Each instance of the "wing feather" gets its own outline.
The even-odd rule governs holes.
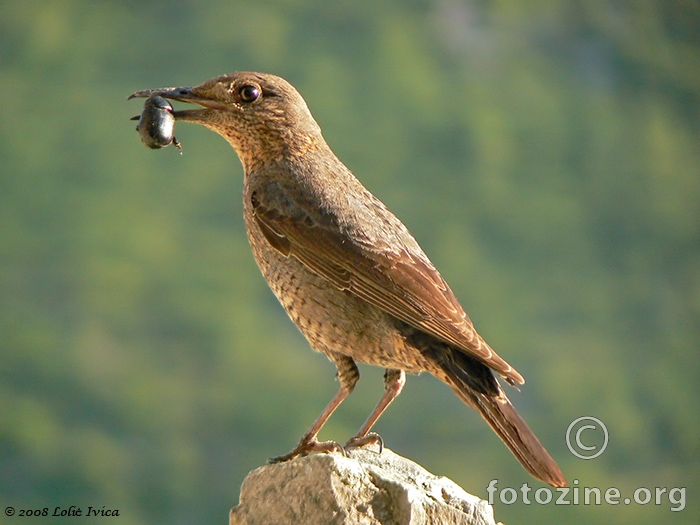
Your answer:
[[[511,384],[524,382],[522,376],[491,349],[479,335],[444,279],[422,253],[416,256],[408,248],[390,249],[386,243],[379,248],[355,241],[310,216],[297,213],[292,217],[264,202],[257,191],[251,199],[256,223],[271,246],[287,257],[293,256],[315,273],[327,279],[339,288],[350,292],[406,323],[420,329],[478,359],[501,375]]]

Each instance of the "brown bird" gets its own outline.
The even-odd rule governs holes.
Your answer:
[[[165,88],[136,92],[128,98],[157,96],[198,105],[202,108],[172,112],[176,120],[203,125],[224,137],[236,151],[244,168],[244,219],[255,260],[280,303],[314,349],[325,354],[336,366],[340,389],[292,451],[271,461],[286,461],[313,451],[344,451],[337,442],[316,440],[320,429],[340,404],[352,391],[360,376],[355,362],[386,367],[384,393],[375,409],[345,448],[382,440],[370,429],[404,386],[406,373],[428,372],[449,385],[461,400],[479,412],[530,474],[554,487],[567,485],[559,468],[512,405],[492,372],[512,385],[524,383],[522,376],[488,346],[478,333],[452,291],[402,222],[368,191],[330,149],[301,95],[286,80],[266,73],[240,72],[214,78],[194,87]]]

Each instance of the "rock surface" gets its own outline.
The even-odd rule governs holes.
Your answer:
[[[475,525],[494,525],[493,510],[487,502],[467,493],[448,478],[435,476],[413,462],[386,449],[380,454],[367,448],[350,450],[347,458],[340,453],[311,455],[288,462],[263,466],[249,473],[242,485],[239,505],[230,510],[230,525],[324,524],[345,525],[421,525],[436,524]]]

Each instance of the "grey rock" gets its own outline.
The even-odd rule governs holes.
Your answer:
[[[239,505],[230,510],[230,525],[324,524],[345,525],[420,525],[444,524],[467,525],[495,525],[492,506],[479,498],[467,493],[450,479],[433,475],[415,463],[385,448],[380,455],[372,449],[350,449],[348,458],[339,453],[314,455],[296,458],[292,461],[259,467],[247,475],[242,485]]]

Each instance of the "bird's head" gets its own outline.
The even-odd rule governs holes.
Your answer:
[[[194,87],[182,87],[145,90],[134,93],[129,98],[158,96],[172,100],[197,104],[202,108],[172,111],[176,120],[200,124],[222,135],[236,150],[246,171],[252,169],[259,163],[282,160],[286,155],[300,153],[308,149],[325,145],[320,128],[312,116],[304,100],[294,87],[282,78],[273,75],[251,72],[237,72],[208,80]]]

